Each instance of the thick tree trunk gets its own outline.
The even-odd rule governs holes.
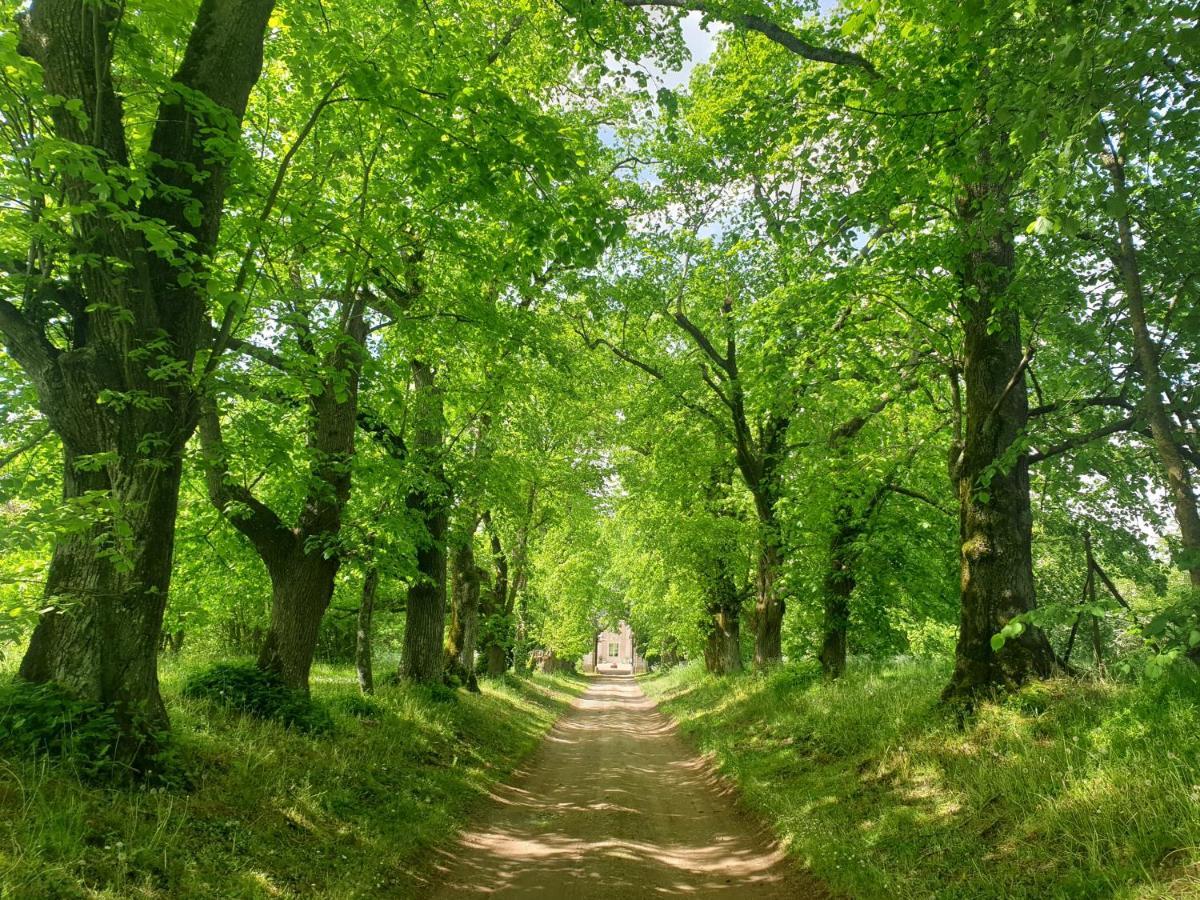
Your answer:
[[[713,564],[713,569],[708,575],[706,611],[708,615],[705,655],[706,669],[711,673],[725,675],[742,671],[740,631],[740,613],[741,601],[736,583],[729,566],[724,558],[717,558]]]
[[[408,680],[428,683],[440,680],[443,672],[443,643],[446,614],[446,554],[444,545],[446,526],[445,511],[432,510],[425,520],[428,533],[425,544],[417,552],[418,579],[408,590],[401,676]]]
[[[1122,214],[1118,216],[1119,247],[1117,261],[1126,296],[1137,363],[1146,385],[1142,405],[1166,480],[1183,547],[1191,561],[1186,565],[1192,586],[1200,588],[1200,517],[1192,475],[1180,449],[1164,397],[1166,387],[1159,363],[1159,349],[1150,331],[1136,243],[1133,234],[1124,164],[1118,156],[1106,155],[1105,162]]]
[[[840,506],[835,515],[834,530],[830,545],[830,562],[824,578],[824,614],[822,647],[819,656],[823,671],[828,677],[837,678],[843,674],[846,666],[848,634],[851,610],[851,600],[856,584],[853,563],[854,545],[860,535],[853,523],[853,511],[847,506]]]
[[[996,218],[1005,214],[1007,199],[1001,189],[981,183],[970,188],[958,207],[966,245],[963,263],[964,370],[966,418],[962,449],[954,471],[960,507],[961,565],[961,615],[954,673],[943,695],[944,699],[964,698],[991,687],[1016,685],[1031,676],[1048,677],[1054,664],[1054,654],[1041,629],[1028,626],[1020,636],[1007,641],[997,653],[990,641],[1012,618],[1035,608],[1031,542],[1032,521],[1027,457],[1007,458],[1027,427],[1028,405],[1019,311],[1004,296],[1013,275],[1014,249],[1011,227]]]
[[[196,426],[196,398],[191,377],[163,378],[165,358],[187,373],[208,334],[204,267],[218,240],[230,155],[212,150],[219,135],[236,142],[250,91],[260,75],[264,34],[273,0],[202,0],[178,70],[160,99],[152,133],[148,165],[133,176],[152,187],[96,205],[92,181],[63,170],[56,182],[76,210],[62,231],[70,240],[47,255],[74,254],[66,284],[23,271],[56,306],[70,343],[64,350],[46,338],[40,316],[0,298],[0,338],[36,388],[40,406],[65,446],[63,483],[68,499],[97,490],[110,502],[111,520],[61,540],[55,548],[47,581],[47,605],[57,609],[41,617],[20,671],[30,681],[57,681],[83,698],[112,706],[129,740],[117,753],[143,756],[168,724],[157,686],[156,657],[169,585],[183,448]],[[49,111],[56,137],[92,150],[98,166],[116,179],[142,163],[130,159],[121,100],[113,87],[112,64],[121,5],[80,0],[35,0],[19,18],[20,49],[39,63],[47,92],[63,99]],[[189,263],[160,258],[133,225],[146,218],[162,223],[188,247]],[[110,459],[100,471],[83,473],[75,465],[84,456]],[[141,403],[99,402],[104,395],[145,398]],[[207,103],[184,101],[189,96],[205,97]]]
[[[502,644],[494,643],[487,647],[486,658],[486,671],[488,675],[493,677],[502,675],[508,670],[508,661],[506,648]]]
[[[421,489],[408,496],[407,505],[420,513],[426,532],[417,554],[418,578],[409,589],[403,651],[400,673],[405,680],[428,683],[440,681],[443,673],[444,653],[443,645],[446,620],[446,546],[449,500],[444,489],[446,484],[442,462],[444,421],[442,398],[431,366],[415,360],[412,367],[416,397],[414,403],[416,418],[412,454],[423,465],[427,479],[438,487]]]
[[[371,566],[365,576],[357,618],[355,653],[355,662],[358,681],[362,693],[371,695],[374,691],[372,639],[373,635],[373,614],[376,594],[379,581],[379,572],[377,566]]]
[[[323,361],[329,373],[319,394],[310,397],[306,439],[311,456],[307,492],[295,526],[290,528],[274,511],[231,477],[218,412],[213,401],[205,401],[199,429],[208,491],[211,501],[252,544],[267,568],[273,585],[270,623],[258,656],[258,667],[278,675],[289,688],[307,692],[309,674],[322,618],[330,603],[341,558],[335,553],[326,558],[326,548],[338,537],[351,488],[351,470],[357,414],[359,367],[367,332],[363,296],[349,297],[342,306],[342,339]],[[237,507],[236,515],[229,515],[231,503]]]
[[[298,551],[271,562],[268,567],[272,582],[272,603],[270,624],[258,657],[257,666],[278,676],[289,688],[307,692],[309,675],[322,619],[331,599],[340,561],[337,556],[325,560],[320,551],[305,553]]]
[[[782,658],[782,625],[785,609],[784,599],[779,595],[778,582],[782,566],[782,557],[777,542],[777,536],[773,533],[764,535],[757,565],[756,590],[754,623],[755,629],[755,668],[764,668],[779,662]]]
[[[492,589],[481,594],[481,615],[484,621],[479,627],[485,638],[480,648],[486,673],[491,676],[502,675],[507,669],[507,621],[512,595],[509,585],[509,570],[508,559],[490,513],[485,512],[482,521],[489,535],[493,563],[495,571]]]
[[[55,608],[41,617],[20,667],[21,678],[36,682],[56,681],[78,696],[112,707],[132,743],[121,755],[128,760],[153,751],[154,733],[167,729],[168,721],[157,679],[157,654],[172,565],[175,515],[182,467],[178,456],[155,469],[138,462],[126,467],[119,462],[100,471],[78,471],[73,453],[65,451],[64,500],[76,500],[89,491],[105,492],[116,501],[118,520],[98,523],[89,530],[65,537],[55,545],[47,580],[46,601]]]
[[[741,653],[740,620],[737,607],[730,609],[719,609],[711,613],[711,618],[705,648],[706,670],[713,674],[726,675],[743,671],[743,663]]]
[[[452,565],[450,613],[445,652],[447,670],[456,675],[472,690],[478,690],[474,669],[474,662],[479,606],[481,574],[475,563],[472,534],[455,551]]]

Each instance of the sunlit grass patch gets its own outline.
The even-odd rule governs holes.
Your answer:
[[[1000,701],[984,704],[962,730],[937,699],[949,671],[943,664],[909,661],[885,665],[860,662],[838,683],[815,678],[807,665],[720,681],[689,665],[643,683],[700,747],[741,786],[746,803],[770,821],[793,854],[833,888],[854,897],[1036,898],[1200,896],[1200,688],[1192,676],[1146,685],[1061,679],[1033,684]]]
[[[192,774],[193,790],[116,789],[82,785],[67,769],[42,760],[0,758],[0,895],[24,898],[325,897],[400,897],[420,895],[427,850],[450,839],[490,788],[533,750],[548,727],[583,685],[563,677],[483,679],[479,696],[459,691],[447,702],[436,702],[421,688],[383,687],[371,698],[360,697],[350,668],[320,665],[314,669],[313,696],[334,719],[332,735],[310,736],[275,721],[256,719],[209,702],[180,697],[180,685],[197,663],[164,665],[163,684],[179,752]]]

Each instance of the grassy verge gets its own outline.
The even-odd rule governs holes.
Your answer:
[[[583,685],[579,680],[545,676],[483,680],[481,695],[384,686],[374,698],[360,698],[350,669],[316,667],[312,695],[332,711],[336,729],[331,737],[312,737],[178,695],[186,670],[168,667],[162,680],[180,753],[196,782],[191,791],[107,789],[83,784],[61,765],[0,757],[0,898],[118,898],[401,897],[419,895],[430,849],[449,840],[474,805],[536,747],[545,731]]]
[[[854,667],[841,683],[826,683],[802,666],[786,666],[765,676],[748,675],[720,681],[692,665],[644,681],[644,687],[740,788],[747,804],[772,822],[792,854],[834,890],[856,898],[1200,898],[1200,681],[1190,676],[1143,685],[1058,680],[1032,685],[1002,702],[985,705],[963,731],[936,702],[949,670],[928,662]]]

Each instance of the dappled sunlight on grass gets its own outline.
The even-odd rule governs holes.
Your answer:
[[[460,692],[435,696],[420,688],[382,687],[373,698],[360,698],[350,668],[321,665],[314,669],[313,696],[330,708],[337,728],[331,737],[312,737],[177,695],[187,667],[168,666],[163,683],[180,752],[194,780],[193,790],[116,791],[84,786],[62,769],[27,760],[0,760],[0,881],[16,897],[373,897],[406,897],[420,894],[426,849],[449,840],[493,786],[535,748],[548,727],[585,685],[565,677],[483,679],[480,696]]]
[[[788,849],[835,889],[856,897],[1167,897],[1200,896],[1200,691],[1192,678],[1142,685],[1060,679],[1030,685],[1000,702],[983,704],[963,731],[936,700],[948,669],[935,663],[905,662],[891,665],[859,664],[839,683],[824,682],[804,665],[720,681],[691,666],[645,682],[687,733],[742,788],[747,803],[771,820]]]

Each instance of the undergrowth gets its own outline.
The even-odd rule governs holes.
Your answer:
[[[310,734],[331,734],[334,727],[332,718],[326,709],[310,697],[298,691],[290,690],[278,676],[249,663],[218,663],[189,675],[184,682],[181,694],[186,698],[206,700],[258,718],[278,721],[282,724]]]
[[[825,682],[809,666],[786,666],[767,674],[719,680],[690,665],[642,682],[694,741],[739,785],[746,803],[771,823],[793,856],[834,890],[854,898],[1200,898],[1200,682],[1186,671],[1158,682],[1138,684],[1062,679],[1032,684],[1002,701],[984,704],[962,730],[937,700],[949,667],[925,662],[856,665],[839,683]]]
[[[115,775],[120,766],[118,753],[121,731],[112,710],[74,697],[56,684],[33,684],[16,680],[0,682],[0,754],[24,757],[47,757],[59,764],[70,767],[80,778],[93,780]]]
[[[57,756],[34,756],[9,746],[0,751],[0,897],[34,900],[41,898],[384,898],[420,896],[425,892],[431,849],[450,839],[493,785],[527,756],[582,684],[575,679],[546,677],[481,679],[482,694],[458,693],[450,703],[442,693],[401,686],[382,687],[373,697],[360,696],[350,667],[316,666],[312,680],[312,698],[333,723],[332,733],[313,735],[273,719],[245,715],[233,706],[183,696],[182,686],[200,670],[186,660],[163,665],[163,690],[172,722],[174,752],[189,773],[191,788],[103,786],[83,779]]]

